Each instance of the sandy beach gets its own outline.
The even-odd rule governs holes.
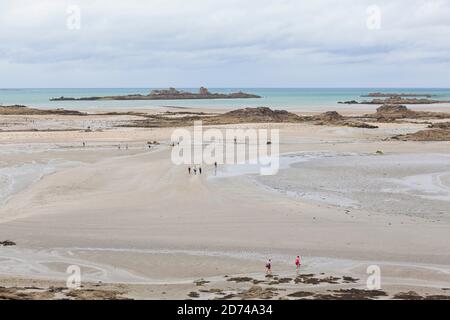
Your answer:
[[[302,299],[312,306],[316,300],[450,300],[450,41],[450,1],[337,1],[220,1],[87,1],[0,1],[0,300],[158,300],[146,303],[146,313],[159,313],[180,318],[249,315],[304,314]],[[313,306],[314,312],[326,310],[336,313],[338,309]],[[121,303],[112,304],[128,315]],[[274,300],[292,300],[281,306]],[[236,311],[226,307],[247,306]],[[212,306],[223,305],[224,311]]]
[[[369,129],[307,123],[245,123],[210,126],[222,130],[229,128],[276,128],[280,130],[280,171],[275,176],[261,176],[251,168],[231,165],[204,166],[202,175],[188,175],[186,164],[178,166],[171,161],[170,137],[174,128],[142,128],[121,126],[139,118],[135,115],[106,115],[90,114],[85,116],[59,115],[2,115],[0,137],[0,241],[12,240],[16,246],[0,247],[0,286],[16,288],[8,294],[20,292],[32,298],[120,298],[155,299],[326,298],[331,295],[356,296],[366,289],[367,267],[375,265],[381,269],[381,291],[373,294],[377,298],[399,298],[402,293],[409,292],[406,297],[422,296],[447,296],[450,285],[450,210],[450,143],[446,141],[396,141],[388,138],[425,129],[428,125],[419,121],[387,123],[377,123],[378,129]],[[83,288],[75,295],[65,288],[67,266],[81,266]],[[273,262],[273,276],[266,279],[264,265],[270,257]],[[297,254],[302,256],[300,275],[296,274],[293,262]],[[347,110],[341,114],[365,114],[364,107],[361,111]],[[217,114],[220,110],[203,110]]]

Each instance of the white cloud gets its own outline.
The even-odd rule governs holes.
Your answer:
[[[333,1],[318,0],[314,1],[283,0],[279,1],[257,0],[238,1],[234,0],[156,0],[98,1],[78,0],[67,1],[51,0],[1,0],[0,5],[0,86],[135,86],[164,86],[168,85],[195,86],[200,84],[224,86],[313,86],[382,85],[389,82],[395,85],[412,85],[445,86],[448,80],[450,49],[450,3],[444,0],[354,1],[349,0]],[[366,25],[366,8],[375,4],[381,9],[381,29],[369,30]],[[66,26],[68,5],[78,5],[81,10],[81,30],[69,30]],[[421,77],[422,82],[394,74],[396,70],[407,74]],[[436,69],[442,72],[427,80]],[[367,80],[362,79],[359,73],[365,73]]]

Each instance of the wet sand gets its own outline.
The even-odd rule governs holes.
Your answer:
[[[301,290],[323,295],[330,289],[352,288],[365,289],[367,266],[380,265],[382,272],[382,287],[391,299],[397,293],[411,290],[423,295],[448,294],[444,289],[450,287],[449,222],[449,142],[384,141],[386,137],[424,129],[426,124],[380,124],[380,128],[372,130],[304,124],[239,124],[239,128],[280,128],[280,151],[286,156],[310,156],[308,160],[291,162],[274,177],[260,177],[246,171],[231,175],[215,176],[214,168],[205,166],[203,176],[189,176],[185,166],[176,166],[171,162],[169,141],[172,129],[106,128],[107,120],[96,119],[98,127],[88,133],[84,130],[52,132],[0,132],[2,172],[11,174],[20,165],[36,174],[35,165],[47,168],[56,161],[62,164],[26,180],[26,186],[9,194],[0,208],[1,240],[11,239],[18,244],[12,247],[0,247],[0,285],[9,286],[33,283],[38,286],[65,285],[67,265],[80,265],[86,287],[101,283],[105,290],[120,289],[124,296],[134,298],[188,298],[189,292],[197,292],[190,298],[209,299],[225,295],[198,291],[217,289],[241,299],[244,291],[255,285],[286,290],[272,294],[272,298],[286,297]],[[313,274],[318,278],[339,277],[338,283],[307,284],[295,281],[294,258],[298,253],[303,257],[302,273]],[[291,278],[288,283],[264,282],[264,261],[269,258],[274,260],[274,273],[280,278]],[[52,121],[33,125],[47,127],[53,123],[58,127],[67,120],[51,116]],[[252,281],[234,282],[224,277],[251,277]],[[343,283],[342,276],[360,279],[355,283]],[[146,142],[154,140],[162,144],[148,149]],[[200,278],[210,282],[200,287],[194,282]],[[259,299],[269,293],[256,289]],[[236,169],[221,167],[218,172],[228,172]],[[382,150],[384,155],[376,155],[376,150]]]

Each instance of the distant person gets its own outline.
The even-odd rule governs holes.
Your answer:
[[[193,170],[195,175],[197,174],[197,168],[196,170],[195,166]]]
[[[217,170],[217,165],[218,165],[216,161],[214,164],[214,165]]]
[[[83,147],[87,146],[86,145],[85,141],[84,143],[83,141]]]
[[[301,265],[301,261],[300,256],[297,256],[295,260],[296,270],[297,274],[298,273]]]
[[[271,259],[269,259],[266,264],[265,266],[266,270],[266,275],[271,275],[272,273],[272,264]]]
[[[188,170],[189,176],[191,173],[191,167],[189,165]]]
[[[203,168],[199,167],[199,172],[200,176],[202,173],[202,169]]]

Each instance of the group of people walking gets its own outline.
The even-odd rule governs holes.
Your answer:
[[[266,263],[265,267],[266,269],[266,275],[271,275],[272,273],[272,261],[270,258]],[[300,269],[301,264],[301,260],[300,256],[297,256],[295,259],[294,263],[296,267],[296,272],[298,275],[298,273]]]
[[[194,167],[189,166],[188,169],[189,176],[192,172],[195,175],[197,175],[197,172],[200,176],[202,173],[202,167],[198,166],[199,167],[195,166],[192,166]]]
[[[190,175],[192,174],[197,175],[197,172],[200,176],[202,173],[202,167],[200,166],[195,165],[191,167],[190,165],[188,168],[188,174]],[[218,166],[217,162],[214,163],[215,170],[216,172]]]

